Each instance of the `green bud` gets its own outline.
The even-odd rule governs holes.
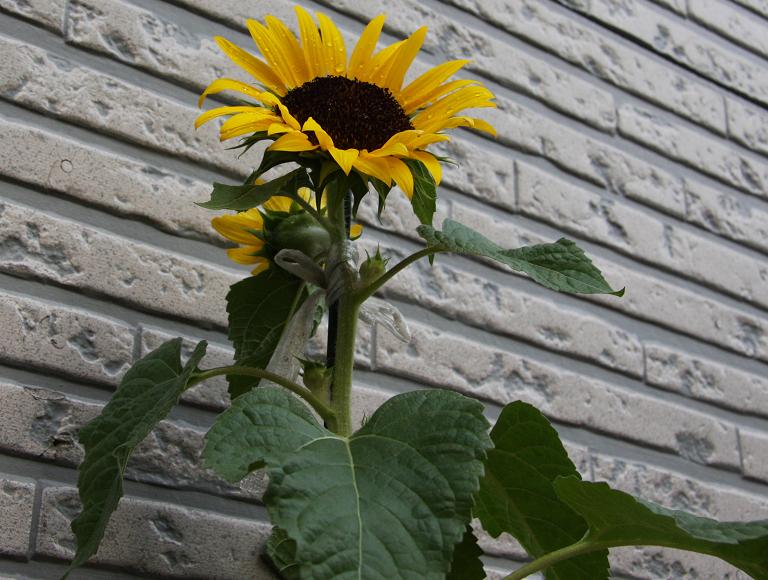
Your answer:
[[[290,216],[280,221],[272,232],[270,242],[275,246],[276,250],[289,249],[299,250],[311,258],[315,259],[328,252],[331,242],[329,233],[308,213],[302,212]]]
[[[386,266],[388,262],[388,259],[383,258],[380,252],[380,247],[378,247],[375,256],[368,255],[366,260],[361,265],[359,269],[361,283],[366,286],[373,282],[386,272]]]
[[[303,381],[305,386],[310,389],[313,393],[317,394],[326,393],[331,384],[332,380],[332,369],[326,368],[324,364],[319,362],[303,359],[299,359],[302,365],[303,371]]]

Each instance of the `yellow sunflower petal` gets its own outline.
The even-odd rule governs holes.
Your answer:
[[[302,127],[302,132],[310,131],[314,132],[321,149],[329,151],[335,147],[332,139],[328,133],[311,117],[309,117]]]
[[[243,246],[236,248],[231,248],[227,250],[228,257],[235,262],[241,264],[252,264],[259,263],[266,258],[262,256],[256,255],[263,248],[254,246]]]
[[[290,51],[272,31],[258,21],[251,19],[247,19],[246,25],[254,41],[274,72],[281,80],[288,90],[301,84],[297,78],[293,71],[296,65],[291,60]]]
[[[314,150],[318,146],[311,143],[306,135],[298,131],[293,131],[283,135],[274,142],[268,149],[276,151],[293,151],[293,152]]]
[[[316,15],[320,24],[320,29],[327,68],[326,73],[332,75],[346,75],[346,49],[343,38],[335,24],[324,14],[318,12]]]
[[[263,208],[269,211],[274,212],[279,212],[288,213],[293,202],[290,197],[282,196],[272,196],[268,201],[263,204]]]
[[[469,60],[454,60],[439,65],[433,68],[421,75],[406,86],[400,94],[401,101],[407,113],[412,109],[411,102],[420,98],[423,94],[428,93],[433,90],[454,74],[469,62]]]
[[[396,143],[387,144],[369,153],[374,157],[383,157],[393,155],[398,155],[407,156],[409,152],[408,147],[404,143],[394,142]]]
[[[333,158],[346,175],[349,175],[355,161],[359,155],[359,151],[356,149],[339,149],[335,147],[330,147],[329,152]]]
[[[300,130],[301,125],[277,96],[269,94],[266,94],[262,96],[262,101],[273,106],[278,108],[282,117],[286,124],[296,130]]]
[[[279,118],[274,115],[270,110],[269,113],[258,112],[254,113],[247,112],[238,114],[226,120],[222,125],[220,131],[221,140],[226,140],[230,138],[252,132],[267,130],[270,125],[276,122],[279,122]]]
[[[270,124],[267,130],[268,135],[272,135],[290,132],[294,130],[286,124],[278,122]]]
[[[246,106],[228,106],[215,108],[200,114],[195,121],[195,128],[198,128],[202,125],[210,120],[221,116],[246,112],[260,112],[264,109],[260,107]]]
[[[292,31],[287,28],[283,22],[271,15],[265,16],[265,22],[268,28],[282,48],[292,67],[292,72],[295,79],[300,85],[311,79],[307,69],[303,51],[296,37]]]
[[[256,211],[257,218],[244,212],[236,215],[227,215],[214,217],[211,222],[214,229],[225,238],[237,243],[255,246],[263,246],[263,241],[250,231],[260,231],[263,227],[263,222],[260,214]]]
[[[422,149],[431,144],[437,142],[445,141],[450,140],[450,137],[447,135],[435,133],[424,133],[409,143],[410,150]]]
[[[286,88],[281,80],[268,65],[256,57],[220,36],[215,36],[214,40],[223,52],[236,64],[242,68],[267,88],[274,91],[279,94],[285,94]]]
[[[365,69],[359,70],[356,78],[362,81],[380,85],[382,81],[388,73],[396,56],[399,49],[405,41],[399,41],[383,49],[370,58],[368,65]]]
[[[381,14],[370,21],[361,35],[353,51],[349,61],[347,77],[354,79],[358,78],[361,71],[365,70],[378,42],[380,35],[386,16]]]
[[[413,120],[414,128],[432,132],[431,128],[442,120],[462,110],[473,108],[488,107],[495,107],[495,103],[491,101],[495,96],[486,88],[481,86],[468,86],[457,90],[421,111]]]
[[[266,270],[270,267],[270,261],[266,258],[262,258],[256,262],[256,267],[251,270],[251,274],[255,276]]]
[[[388,185],[392,184],[392,178],[389,172],[389,167],[386,158],[380,158],[372,157],[363,150],[353,164],[354,168],[362,173],[376,178],[382,181]]]
[[[410,156],[412,158],[422,162],[427,168],[434,178],[436,185],[440,184],[442,177],[442,167],[438,159],[430,153],[422,151],[413,151]]]
[[[406,112],[410,114],[426,105],[430,104],[438,100],[442,97],[460,88],[472,85],[479,85],[478,81],[468,80],[456,80],[440,85],[431,91],[423,93],[416,99],[411,100],[408,104]],[[404,111],[406,108],[404,104]]]
[[[211,94],[215,94],[226,90],[230,90],[242,93],[259,101],[262,101],[265,94],[270,94],[259,90],[252,86],[237,80],[223,78],[213,81],[204,91],[201,95],[198,102],[198,107],[201,107],[206,97]]]
[[[413,176],[410,170],[406,164],[398,158],[388,157],[389,158],[384,158],[387,162],[389,170],[395,182],[403,191],[409,199],[413,197],[413,186],[414,188]]]
[[[322,76],[326,74],[323,57],[323,47],[319,32],[315,22],[307,11],[300,6],[296,6],[295,10],[299,24],[299,28],[307,71],[311,78]]]
[[[415,31],[404,43],[398,52],[386,77],[383,81],[383,86],[389,89],[393,92],[398,92],[401,88],[408,69],[417,55],[422,46],[428,30],[426,26],[424,26]]]
[[[359,224],[351,224],[349,233],[352,240],[355,240],[359,238],[362,234],[363,230],[363,226]]]

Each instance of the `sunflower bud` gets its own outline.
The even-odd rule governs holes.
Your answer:
[[[299,359],[303,369],[303,381],[305,386],[310,389],[313,393],[318,394],[325,393],[330,386],[332,379],[332,369],[326,368],[324,364],[315,361],[303,359]]]
[[[359,269],[361,285],[366,286],[373,282],[385,273],[388,260],[382,257],[378,246],[375,256],[368,255],[366,260],[361,265]]]
[[[308,213],[302,212],[287,217],[279,222],[272,233],[270,242],[278,249],[296,249],[314,259],[328,252],[331,242],[329,233]]]

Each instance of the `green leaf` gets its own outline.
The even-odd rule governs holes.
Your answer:
[[[227,296],[227,310],[229,314],[229,337],[235,349],[235,361],[240,365],[263,369],[268,365],[287,323],[302,297],[303,282],[274,264],[269,269],[232,285]],[[233,399],[246,392],[259,383],[259,379],[240,375],[230,375],[228,378],[230,395]]]
[[[437,197],[435,180],[427,168],[425,164],[417,160],[407,159],[403,159],[413,175],[414,183],[414,190],[411,202],[415,214],[419,219],[421,223],[428,226],[432,226],[432,219],[436,210],[436,201]]]
[[[266,544],[265,549],[266,555],[269,561],[281,578],[288,580],[299,580],[298,565],[295,558],[296,552],[296,543],[288,537],[285,531],[279,528],[275,527]]]
[[[308,442],[327,435],[328,431],[319,425],[310,411],[299,399],[280,387],[264,387],[252,390],[234,400],[230,408],[219,416],[206,435],[206,444],[202,456],[206,466],[213,469],[229,482],[236,483],[251,472],[265,464],[278,465],[284,457]]]
[[[471,527],[467,526],[464,536],[461,542],[455,547],[450,571],[446,577],[446,580],[484,580],[486,577],[483,564],[480,558],[484,554],[477,544],[477,540],[472,531]]]
[[[338,578],[443,579],[449,568],[454,545],[460,542],[470,518],[473,494],[478,488],[485,451],[490,445],[482,404],[449,391],[432,390],[398,394],[380,407],[360,430],[348,438],[328,433],[303,445],[278,465],[268,464],[270,483],[264,498],[273,524],[283,529],[296,543],[296,554],[301,578],[312,580]]]
[[[625,290],[613,290],[587,256],[573,241],[563,238],[554,243],[537,245],[505,250],[475,231],[455,221],[445,219],[442,232],[424,224],[418,228],[419,235],[426,240],[429,245],[450,252],[492,258],[516,270],[527,274],[538,283],[550,289],[566,292],[591,294],[600,293],[622,296]]]
[[[206,350],[207,344],[204,340],[198,344],[185,365],[181,364],[181,338],[165,343],[134,364],[121,381],[119,388],[97,418],[90,422],[80,431],[79,440],[85,451],[85,458],[79,469],[78,487],[83,509],[71,526],[77,541],[77,552],[64,578],[75,568],[85,563],[97,550],[111,515],[116,508],[122,493],[122,476],[131,452],[170,411],[186,388]]]
[[[474,512],[486,530],[495,538],[505,531],[515,537],[532,557],[536,558],[576,542],[587,532],[587,523],[557,497],[553,484],[557,477],[568,476],[579,478],[578,472],[566,453],[557,433],[546,418],[534,407],[526,403],[518,401],[505,406],[490,434],[495,446],[488,454]],[[548,569],[546,579],[551,580],[597,580],[608,577],[607,549],[560,563]]]
[[[258,172],[251,175],[243,185],[233,185],[214,183],[210,201],[197,203],[199,206],[209,209],[225,209],[243,211],[256,207],[266,202],[272,197],[277,195],[286,196],[294,196],[299,188],[311,186],[311,182],[305,168],[299,168],[263,184],[255,184],[254,179]]]
[[[586,520],[589,526],[588,536],[584,540],[584,544],[611,547],[635,545],[654,545],[693,551],[718,557],[739,568],[756,579],[768,579],[768,520],[749,522],[722,522],[663,507],[637,499],[628,494],[612,489],[605,483],[584,482],[572,477],[556,479],[554,486],[559,497]]]

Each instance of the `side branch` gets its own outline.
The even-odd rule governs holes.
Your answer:
[[[433,246],[425,248],[408,256],[394,266],[366,287],[361,289],[355,293],[355,299],[358,304],[361,304],[370,297],[392,278],[405,268],[414,262],[422,258],[444,251],[442,248]]]
[[[238,366],[233,366],[219,367],[202,371],[194,375],[188,386],[190,387],[213,377],[224,375],[242,375],[255,377],[267,380],[279,385],[289,390],[307,402],[322,418],[330,423],[334,422],[336,418],[335,412],[327,406],[309,390],[277,374],[264,370],[250,367]]]

